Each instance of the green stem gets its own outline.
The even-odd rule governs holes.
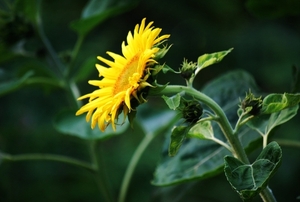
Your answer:
[[[186,87],[184,86],[170,85],[163,89],[159,94],[178,93],[183,91],[186,93],[194,97],[205,104],[206,105],[211,109],[213,110],[215,114],[219,117],[218,122],[224,134],[232,148],[233,148],[234,154],[238,159],[247,164],[249,164],[250,163],[246,154],[239,140],[237,135],[234,132],[227,118],[227,117],[221,107],[212,99],[206,95],[198,91],[193,88]]]
[[[128,188],[135,169],[142,155],[148,146],[152,141],[154,139],[155,135],[151,134],[146,134],[138,146],[134,153],[126,170],[122,183],[119,195],[119,199],[118,202],[125,202],[125,200]]]
[[[180,117],[181,116],[177,115],[170,120],[168,124],[161,127],[156,130],[156,131],[147,133],[142,140],[135,151],[128,165],[122,181],[121,190],[120,188],[119,198],[118,202],[125,202],[126,197],[130,182],[131,179],[133,175],[135,169],[142,155],[154,138],[160,134],[163,134],[166,129],[167,129],[177,121]]]
[[[55,161],[70,164],[72,165],[81,167],[91,171],[95,171],[95,167],[89,163],[84,162],[76,159],[60,155],[46,154],[27,154],[13,155],[1,153],[0,154],[2,160],[13,161],[23,161],[38,160],[42,160]]]
[[[299,150],[300,146],[300,141],[294,140],[279,139],[275,139],[275,140],[280,146],[284,146],[298,148]]]
[[[192,96],[202,102],[210,108],[219,118],[218,122],[224,134],[232,148],[234,152],[233,155],[234,155],[240,160],[246,164],[250,164],[249,160],[236,133],[232,128],[228,120],[226,115],[222,109],[214,100],[202,93],[198,91],[193,88],[191,88],[183,86],[174,85],[169,85],[159,93],[161,94],[178,93],[183,91],[186,93]],[[260,194],[261,197],[264,202],[276,202],[276,200],[272,192],[269,188],[265,188]]]
[[[276,202],[276,199],[273,194],[271,189],[268,187],[265,188],[265,189],[261,191],[260,195],[263,201],[266,202]]]
[[[42,77],[33,77],[35,78],[30,78],[25,81],[25,84],[29,85],[34,84],[45,84],[58,87],[63,87],[63,84],[54,79]]]
[[[46,36],[46,35],[43,28],[42,21],[40,13],[41,8],[41,0],[39,0],[38,3],[38,7],[36,16],[37,30],[38,33],[49,54],[55,65],[58,69],[60,78],[61,77],[63,77],[63,72],[64,70],[63,65],[57,55],[55,51],[50,42]]]
[[[95,180],[98,186],[100,191],[104,198],[106,202],[112,202],[114,201],[109,189],[108,184],[106,178],[105,167],[103,164],[103,160],[101,155],[101,151],[97,149],[97,143],[95,140],[91,140],[89,144],[90,148],[90,153],[92,164],[93,164],[95,168],[93,174],[94,174]],[[101,167],[101,171],[99,170],[100,168],[100,160],[102,164]],[[101,159],[98,158],[100,157]]]
[[[81,47],[85,38],[85,35],[80,34],[78,37],[72,52],[71,60],[65,73],[66,76],[70,76],[69,75],[73,68],[78,54]]]

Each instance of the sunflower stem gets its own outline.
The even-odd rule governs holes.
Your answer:
[[[129,163],[122,181],[121,187],[119,195],[119,199],[118,202],[125,202],[126,196],[129,186],[130,182],[136,167],[142,155],[146,149],[152,141],[154,139],[155,135],[151,134],[146,134],[138,146],[133,155]]]
[[[250,164],[249,160],[243,147],[238,137],[237,132],[238,131],[233,130],[231,125],[225,113],[219,105],[212,99],[206,95],[194,89],[194,88],[176,85],[169,85],[159,93],[161,94],[178,93],[184,91],[185,93],[190,95],[202,102],[206,105],[219,117],[218,122],[224,135],[233,149],[233,155],[240,160],[246,164]],[[263,190],[260,194],[261,197],[264,202],[276,202],[276,200],[270,188],[267,187],[267,188]]]
[[[155,130],[157,131],[147,133],[142,140],[135,151],[128,165],[123,178],[120,190],[118,202],[125,202],[126,197],[128,190],[130,182],[136,167],[142,155],[155,137],[159,135],[159,134],[163,134],[165,130],[166,130],[176,122],[180,117],[180,115],[175,115],[170,121],[168,125],[165,125],[157,129]]]

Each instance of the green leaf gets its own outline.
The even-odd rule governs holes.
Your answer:
[[[205,68],[206,67],[219,62],[229,53],[234,49],[232,48],[226,51],[222,51],[203,55],[198,58],[198,64],[197,71],[201,71],[200,70]]]
[[[289,107],[293,107],[299,104],[300,100],[300,94],[291,94],[286,93],[282,94],[271,94],[264,98],[261,112],[265,114],[277,112],[284,109]]]
[[[186,126],[177,126],[173,128],[171,135],[171,141],[169,147],[169,156],[175,156],[180,148],[186,137],[188,130],[189,132],[190,127]]]
[[[139,106],[137,110],[136,119],[135,117],[136,123],[141,127],[145,134],[150,134],[154,132],[153,128],[154,129],[155,129],[170,125],[170,129],[173,125],[172,121],[176,115],[176,112],[174,111],[163,109],[156,108],[145,103],[145,104]]]
[[[163,98],[170,109],[175,110],[179,107],[181,98],[181,96],[179,93],[171,97],[168,97],[164,95],[161,97]]]
[[[258,131],[263,134],[267,135],[270,134],[271,130],[280,125],[288,121],[298,114],[297,113],[299,106],[297,105],[293,106],[295,107],[290,107],[274,113],[270,114],[263,114],[254,118],[247,122],[247,125],[253,129],[257,130]]]
[[[211,141],[204,141],[194,138],[188,138],[183,142],[179,151],[173,158],[169,157],[168,152],[168,148],[171,136],[172,135],[168,134],[163,150],[161,160],[156,169],[152,183],[158,186],[167,186],[193,180],[199,180],[214,176],[222,172],[224,164],[224,156],[230,155],[230,152],[222,146]],[[232,126],[234,126],[238,118],[237,113],[238,105],[240,102],[239,98],[244,96],[250,87],[253,93],[259,93],[254,80],[249,74],[243,71],[233,71],[215,79],[204,87],[201,91],[216,101],[224,110]],[[250,151],[261,145],[255,143],[261,138],[257,132],[252,130],[246,126],[242,126],[239,132],[239,137],[244,147]],[[226,141],[220,129],[217,124],[213,122],[212,125],[215,137],[223,141]]]
[[[97,126],[93,129],[91,129],[90,123],[87,123],[85,119],[85,115],[75,116],[76,111],[72,110],[64,110],[55,118],[54,123],[55,128],[60,132],[64,134],[69,135],[75,136],[84,139],[98,139],[103,140],[113,136],[118,135],[124,133],[127,129],[129,125],[130,124],[126,121],[123,125],[118,125],[116,131],[112,131],[114,130],[109,126],[107,128],[103,133]]]
[[[22,77],[17,79],[17,78],[6,81],[0,83],[0,96],[1,96],[8,93],[16,90],[23,86],[27,80],[28,79],[35,73],[32,71],[27,71]],[[0,78],[5,76],[6,73],[0,71]],[[2,74],[4,75],[1,75]]]
[[[133,7],[137,4],[137,0],[117,1],[119,0],[90,0],[86,7],[83,10],[82,14],[81,19],[72,22],[70,26],[75,31],[80,35],[85,35],[88,33],[99,24],[106,20],[107,19],[127,11]]]
[[[17,13],[21,13],[34,24],[38,23],[37,22],[37,17],[39,6],[39,2],[36,0],[16,0],[14,6],[15,10]]]
[[[232,187],[236,190],[243,200],[248,200],[252,198],[261,192],[267,186],[270,179],[276,172],[280,165],[282,156],[282,152],[280,146],[276,142],[272,142],[267,145],[261,153],[253,164],[245,164],[239,160],[231,156],[227,156],[224,158],[225,162],[225,169],[224,167],[225,174]]]
[[[212,139],[214,137],[213,130],[211,123],[211,121],[202,121],[200,122],[195,124],[188,132],[187,137],[191,137],[201,139]]]

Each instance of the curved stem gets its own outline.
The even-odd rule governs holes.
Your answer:
[[[120,188],[119,198],[118,202],[125,202],[126,197],[130,182],[131,179],[133,175],[135,169],[142,155],[154,138],[160,134],[163,134],[164,131],[172,125],[178,120],[180,116],[176,115],[170,120],[168,125],[164,125],[153,132],[148,132],[150,133],[146,134],[142,140],[135,151],[128,165],[122,181],[121,190]]]
[[[85,38],[85,35],[80,34],[78,37],[72,52],[71,60],[66,70],[65,74],[67,77],[70,73],[74,65],[74,63],[76,59],[83,42]]]
[[[119,198],[118,202],[125,202],[125,200],[127,192],[130,182],[131,179],[135,169],[142,155],[150,143],[151,143],[155,136],[152,134],[146,134],[138,146],[134,153],[126,170],[122,183],[120,191]]]
[[[218,122],[224,134],[231,146],[234,152],[233,154],[240,160],[246,164],[250,164],[249,160],[236,133],[232,128],[227,118],[227,117],[222,109],[214,100],[202,93],[198,91],[193,88],[185,87],[186,86],[169,85],[164,89],[160,92],[161,94],[174,93],[178,93],[183,91],[188,94],[196,98],[200,101],[202,102],[215,112],[215,113],[219,118]],[[261,198],[266,202],[276,202],[276,200],[271,190],[267,187],[267,188],[263,190],[260,194]]]
[[[212,99],[206,95],[198,91],[193,88],[186,87],[184,86],[170,85],[163,89],[159,94],[178,93],[182,91],[194,97],[205,104],[206,105],[212,110],[216,113],[219,118],[218,120],[217,120],[224,134],[232,148],[233,148],[234,154],[237,158],[243,162],[248,164],[249,162],[248,158],[239,140],[237,135],[234,132],[227,118],[227,117],[221,107]]]
[[[63,77],[63,73],[64,69],[63,70],[63,65],[57,55],[55,51],[50,42],[46,36],[46,35],[43,28],[42,21],[40,13],[41,8],[40,7],[41,1],[38,1],[38,7],[36,16],[37,30],[38,33],[49,54],[55,65],[58,69],[60,78],[61,77]]]
[[[0,153],[0,156],[2,160],[15,161],[23,161],[38,160],[42,160],[55,161],[70,164],[72,165],[81,167],[91,171],[95,171],[95,167],[89,163],[84,162],[76,159],[60,155],[46,154],[28,154],[12,155],[8,154]]]

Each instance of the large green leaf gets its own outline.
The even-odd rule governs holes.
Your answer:
[[[101,139],[101,140],[117,135],[121,134],[125,132],[129,125],[130,124],[126,121],[123,125],[118,125],[116,131],[112,131],[114,130],[109,126],[107,128],[103,133],[97,126],[93,129],[91,129],[90,125],[91,124],[86,122],[85,115],[75,116],[75,111],[73,110],[64,110],[55,118],[54,123],[55,128],[60,132],[67,135],[71,135],[84,139]]]
[[[243,200],[248,200],[259,194],[268,184],[268,182],[274,174],[280,165],[282,156],[282,152],[280,146],[276,142],[272,142],[267,145],[261,153],[253,164],[245,164],[239,160],[231,156],[226,156],[224,160],[225,160],[225,169],[224,167],[225,174],[232,187],[237,191]]]
[[[170,140],[170,134],[169,134],[163,149],[161,161],[157,167],[155,173],[152,183],[159,186],[165,186],[197,179],[202,179],[219,174],[222,170],[224,163],[223,156],[230,155],[229,151],[223,147],[211,141],[204,140],[202,141],[196,138],[186,139],[181,146],[181,147],[175,157],[168,157],[168,147]],[[237,112],[240,97],[244,97],[246,92],[251,89],[253,93],[258,93],[257,87],[252,77],[247,73],[243,71],[234,71],[217,78],[203,88],[202,92],[214,99],[225,111],[231,124],[234,125],[238,119]],[[248,127],[243,126],[239,131],[239,137],[246,148],[251,150],[252,143],[260,137],[257,132],[253,131]],[[212,125],[215,137],[225,141],[221,131],[217,125],[214,122]]]
[[[81,19],[72,22],[70,27],[80,35],[85,35],[102,22],[111,17],[122,13],[128,10],[137,4],[137,0],[121,0],[123,1],[117,0],[90,0],[89,2],[83,10],[81,17]]]
[[[35,73],[32,71],[28,71],[20,78],[14,78],[9,80],[1,81],[0,82],[0,96],[18,89],[24,85],[27,79],[28,79]],[[4,78],[6,74],[7,73],[3,71],[2,72],[0,68],[0,78]]]
[[[177,116],[178,116],[176,112],[172,110],[161,109],[151,105],[148,105],[148,103],[147,103],[140,105],[137,109],[136,120],[136,124],[138,124],[142,129],[145,134],[151,134],[153,133],[155,129],[167,127],[172,128],[172,123],[176,122],[176,120],[178,120]]]

